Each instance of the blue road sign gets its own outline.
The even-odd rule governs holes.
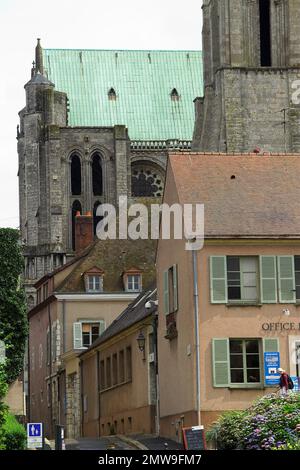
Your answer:
[[[264,355],[264,359],[265,381],[265,385],[270,386],[279,386],[279,383],[280,375],[277,371],[280,366],[280,357],[279,352],[265,352]]]
[[[27,435],[30,439],[30,437],[38,438],[42,438],[42,423],[28,423],[27,426]]]

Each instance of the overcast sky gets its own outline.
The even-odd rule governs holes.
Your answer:
[[[148,2],[144,0],[116,0],[112,1],[102,0],[51,0],[51,2],[40,2],[36,0],[0,0],[0,49],[2,62],[0,84],[1,121],[0,132],[1,153],[0,176],[0,227],[18,227],[18,196],[16,130],[18,122],[18,112],[25,106],[25,94],[24,85],[30,78],[30,73],[37,37],[41,37],[43,47],[48,48],[134,49],[201,49],[201,31],[202,27],[201,8],[202,0],[152,0]]]

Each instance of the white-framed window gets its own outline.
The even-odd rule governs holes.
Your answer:
[[[86,321],[75,322],[73,325],[73,345],[74,349],[79,349],[86,348],[90,347],[95,340],[102,334],[105,329],[105,323],[103,320],[97,321],[90,321],[84,320]]]
[[[231,301],[237,300],[254,301],[254,302],[258,300],[258,257],[251,257],[227,256],[227,270],[228,292],[228,300]]]
[[[103,290],[103,277],[99,275],[88,275],[87,278],[87,288],[88,292],[102,292]]]
[[[125,290],[132,292],[140,292],[141,290],[141,286],[142,282],[141,274],[128,274],[127,277],[127,289]]]

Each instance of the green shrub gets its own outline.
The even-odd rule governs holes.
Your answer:
[[[242,438],[243,426],[243,420],[245,419],[246,413],[245,411],[230,411],[221,416],[218,421],[215,422],[207,433],[207,440],[214,443],[216,447],[220,450],[232,450],[238,448],[240,442]]]
[[[8,388],[6,381],[6,375],[2,366],[0,366],[0,450],[2,450],[5,448],[3,440],[3,427],[5,420],[8,408],[5,404],[3,400],[6,395]]]
[[[286,397],[280,397],[274,394],[263,397],[258,400],[248,409],[242,412],[237,412],[225,413],[212,427],[208,433],[208,439],[213,440],[217,443],[218,449],[227,450],[235,449],[258,450],[272,450],[275,448],[289,450],[287,446],[298,449],[300,436],[295,427],[300,424],[300,394],[296,393],[292,393]]]
[[[24,450],[26,447],[26,438],[27,440],[25,428],[16,420],[15,416],[9,413],[6,413],[5,420],[3,427],[3,442],[5,450]]]

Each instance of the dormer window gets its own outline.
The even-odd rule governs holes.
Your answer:
[[[108,92],[108,99],[112,101],[115,101],[117,97],[114,88],[111,88]]]
[[[88,278],[88,291],[95,291],[99,292],[103,290],[102,287],[102,277],[97,275],[89,275]]]
[[[140,271],[133,269],[130,270],[124,273],[123,278],[125,290],[128,292],[140,292],[142,289],[142,275]]]
[[[180,96],[177,90],[175,89],[177,88],[173,88],[173,90],[172,90],[170,95],[173,102],[174,101],[179,101],[180,97]]]
[[[99,268],[93,268],[84,274],[86,291],[92,293],[96,293],[103,292],[103,271],[98,269]]]

